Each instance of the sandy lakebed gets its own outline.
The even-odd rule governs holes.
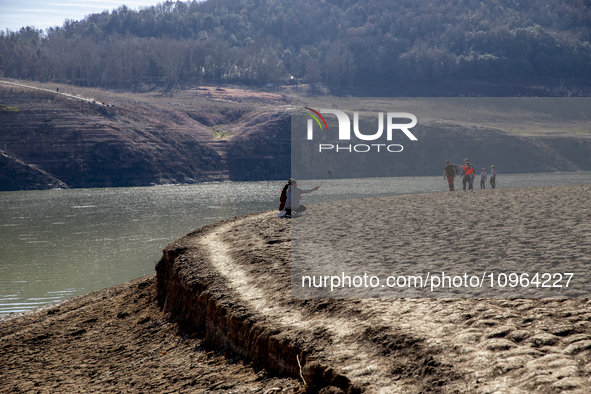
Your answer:
[[[343,239],[338,218],[347,215],[346,233],[366,237],[367,226],[356,225],[366,216],[380,218],[398,232],[388,255],[401,266],[438,260],[469,268],[491,270],[488,261],[503,269],[515,269],[515,263],[539,264],[541,272],[574,269],[583,277],[591,252],[591,185],[494,190],[399,196],[311,205],[305,216],[292,220],[277,218],[274,211],[238,217],[198,229],[166,247],[153,275],[39,309],[21,316],[8,315],[0,320],[0,393],[154,392],[219,393],[421,393],[588,393],[591,389],[591,306],[590,299],[566,297],[559,293],[533,292],[531,298],[503,297],[486,292],[467,299],[457,292],[445,298],[354,298],[356,294],[336,296],[352,298],[327,298],[326,290],[310,289],[320,298],[292,298],[291,270],[292,228],[311,228],[306,234],[321,234],[333,248],[303,249],[314,254],[309,261],[326,259],[327,253],[361,253],[368,241],[349,246]],[[587,297],[584,278],[574,294]],[[314,219],[322,225],[308,227]]]

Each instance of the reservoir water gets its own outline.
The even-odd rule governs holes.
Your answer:
[[[264,182],[236,182],[135,188],[79,189],[39,191],[0,192],[0,315],[24,311],[103,288],[152,273],[164,247],[194,229],[231,217],[278,208],[278,196],[285,181],[268,181]],[[439,176],[426,177],[412,177],[327,180],[319,191],[303,196],[305,205],[335,200],[402,194],[409,194],[447,191],[447,183]],[[591,184],[591,172],[498,175],[497,188],[583,184]],[[299,181],[301,188],[312,188],[322,181]],[[462,187],[456,180],[456,191]]]

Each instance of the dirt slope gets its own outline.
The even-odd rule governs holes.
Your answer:
[[[276,129],[276,123],[285,123],[285,112],[265,109],[269,102],[286,103],[280,95],[262,94],[252,97],[239,90],[201,90],[185,91],[173,98],[147,94],[118,93],[60,85],[30,84],[24,85],[17,81],[0,81],[0,149],[8,156],[28,166],[34,166],[69,187],[146,186],[150,185],[250,179],[254,170],[259,179],[279,179],[289,177],[289,128]],[[32,175],[30,182],[25,178],[18,182],[11,178],[13,173],[0,168],[1,190],[10,190],[55,187],[55,182],[47,180],[41,183]],[[235,136],[248,135],[252,142],[242,140],[239,144],[231,144]],[[268,166],[275,157],[283,158],[278,165]],[[262,137],[252,138],[261,129]],[[272,140],[264,146],[258,142]],[[283,137],[275,138],[278,133]]]
[[[152,275],[50,306],[21,317],[0,320],[0,393],[84,393],[93,392],[116,393],[275,393],[279,392],[292,393],[301,385],[296,379],[269,377],[265,371],[231,354],[208,347],[203,340],[183,333],[155,303],[155,279]]]

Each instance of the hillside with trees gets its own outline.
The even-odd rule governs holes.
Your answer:
[[[512,86],[522,84],[527,80],[534,84],[551,86],[547,95],[588,95],[591,77],[591,3],[587,0],[496,0],[484,2],[473,0],[325,0],[209,0],[201,2],[166,2],[136,11],[123,6],[110,12],[91,14],[81,21],[66,20],[63,26],[42,31],[29,27],[13,32],[0,32],[0,73],[4,77],[96,87],[143,91],[153,87],[172,89],[203,84],[240,84],[257,87],[267,84],[323,83],[334,94],[374,95],[432,94],[422,87],[447,83],[449,94],[462,94],[462,82],[475,81]]]

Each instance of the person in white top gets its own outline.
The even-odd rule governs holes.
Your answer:
[[[300,204],[301,195],[304,194],[310,193],[319,189],[318,186],[312,189],[305,190],[297,187],[297,183],[295,179],[290,178],[288,182],[289,186],[286,193],[286,204],[285,202],[286,217],[291,217],[292,209],[294,212],[301,213],[307,209],[305,206]]]

